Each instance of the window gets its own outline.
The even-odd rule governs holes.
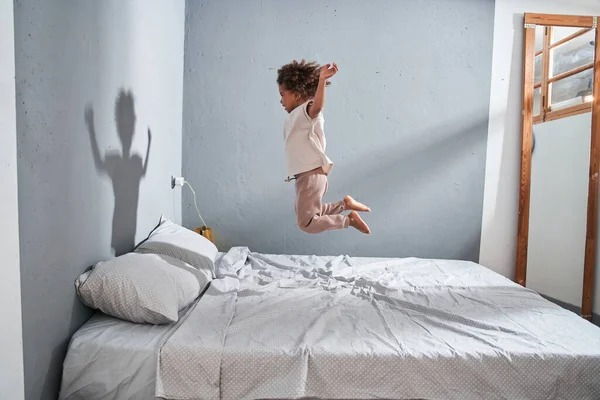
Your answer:
[[[566,117],[592,111],[594,65],[595,29],[552,26],[542,26],[536,25],[534,73],[534,97],[533,122],[538,123]]]

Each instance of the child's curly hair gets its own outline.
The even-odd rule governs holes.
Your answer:
[[[299,62],[295,60],[278,69],[277,83],[280,85],[284,85],[286,89],[298,93],[304,98],[310,98],[314,97],[318,86],[322,66],[313,61],[309,62],[303,60]],[[327,86],[331,83],[327,80],[326,84]]]

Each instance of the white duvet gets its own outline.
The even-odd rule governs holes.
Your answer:
[[[281,398],[380,399],[600,399],[600,329],[579,317],[547,301],[538,295],[479,265],[470,262],[414,259],[354,259],[347,257],[302,257],[254,254],[245,248],[234,248],[220,262],[216,279],[203,297],[161,346],[157,376],[157,395],[171,399],[244,399]]]

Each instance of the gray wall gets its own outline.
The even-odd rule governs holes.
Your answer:
[[[170,176],[181,172],[181,133],[184,24],[184,1],[65,1],[16,1],[15,14],[19,202],[20,214],[22,301],[26,399],[55,399],[59,388],[63,357],[71,334],[90,316],[90,311],[82,306],[74,293],[73,280],[91,264],[112,257],[114,247],[118,253],[129,250],[154,227],[162,213],[180,221],[181,203],[180,191],[170,190]],[[86,127],[85,112],[87,104],[93,109],[98,155],[96,161],[92,148],[92,138]],[[118,130],[126,143],[133,133],[131,158],[123,158]],[[124,101],[115,106],[120,89],[133,93],[135,103]],[[152,134],[147,172],[142,175],[148,143],[148,127]],[[137,114],[134,127],[132,110]]]
[[[305,1],[300,8],[284,1],[187,1],[184,91],[183,173],[198,192],[199,205],[222,251],[233,245],[246,245],[255,251],[285,253],[344,254],[371,256],[420,256],[477,260],[479,251],[490,88],[494,2],[490,0],[374,1]],[[337,200],[347,193],[368,204],[374,211],[365,217],[374,232],[369,238],[352,230],[309,236],[295,226],[293,184],[284,183],[285,169],[281,127],[286,116],[280,105],[276,82],[276,68],[294,59],[313,59],[322,63],[336,61],[341,69],[328,90],[325,111],[328,153],[335,163],[326,200]],[[188,191],[184,192],[183,223],[191,228],[200,225]]]
[[[17,171],[16,130],[15,77],[13,0],[0,0],[0,169],[0,218],[3,226],[0,232],[0,254],[2,254],[0,288],[0,314],[2,321],[0,332],[0,399],[22,400],[24,396],[20,285]]]

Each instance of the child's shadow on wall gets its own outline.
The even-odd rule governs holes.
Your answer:
[[[122,147],[122,151],[108,150],[103,158],[98,147],[97,139],[95,130],[93,109],[89,105],[85,112],[85,120],[90,137],[95,166],[99,173],[108,175],[112,182],[115,201],[112,228],[112,235],[111,246],[116,256],[130,252],[134,248],[137,223],[137,216],[139,196],[139,188],[141,180],[146,174],[148,165],[151,140],[151,132],[148,127],[148,142],[145,160],[137,153],[131,154],[131,150],[136,120],[133,94],[121,89],[115,103],[115,120],[117,131]]]

